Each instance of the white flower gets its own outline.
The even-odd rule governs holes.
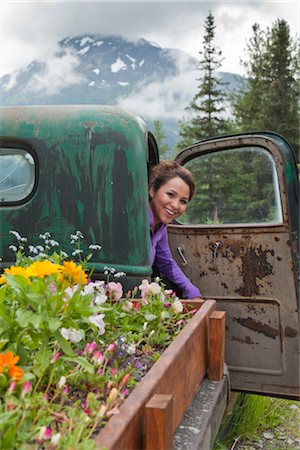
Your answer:
[[[93,315],[89,317],[89,321],[97,327],[98,329],[99,334],[101,335],[105,333],[105,323],[103,320],[104,314],[99,314],[97,315]]]
[[[54,444],[52,445],[57,446],[59,442],[61,437],[61,433],[58,433],[54,434],[51,438],[51,444]]]
[[[125,300],[123,306],[122,305],[122,310],[127,312],[131,310],[133,306],[133,303],[127,300]]]
[[[183,304],[179,301],[181,300],[177,300],[173,303],[172,304],[172,308],[175,313],[181,313],[183,310]]]
[[[161,292],[161,288],[158,283],[154,282],[153,282],[151,283],[150,283],[149,287],[149,291],[154,295],[156,295],[160,293]]]
[[[95,293],[94,292],[94,284],[92,283],[88,283],[87,286],[86,284],[82,293],[83,295],[87,295]]]
[[[83,336],[81,332],[73,328],[71,328],[67,329],[63,327],[60,332],[63,337],[73,343],[77,343],[81,341],[83,338]]]
[[[91,244],[89,247],[90,250],[101,250],[102,247],[99,245],[95,244]]]
[[[72,256],[76,256],[79,255],[84,251],[80,249],[77,249],[72,252]]]
[[[17,231],[11,230],[10,229],[10,233],[14,235],[18,241],[21,240],[21,236],[20,235]]]
[[[61,376],[61,377],[58,383],[58,387],[61,389],[66,383],[66,378],[65,376]]]
[[[10,249],[14,252],[17,252],[17,247],[14,245],[10,245],[9,248]]]
[[[52,247],[57,246],[59,246],[59,243],[56,241],[52,239],[49,241],[49,242]]]
[[[100,294],[96,296],[94,300],[94,304],[99,306],[100,305],[104,303],[106,302],[104,301],[106,301],[108,297],[104,294]]]
[[[132,343],[128,345],[127,348],[127,354],[131,355],[135,354],[136,351],[136,347],[134,343]]]
[[[64,292],[65,292],[66,296],[63,297],[63,300],[66,301],[67,301],[72,298],[74,294],[77,290],[78,288],[78,284],[77,284],[72,287],[67,287]]]

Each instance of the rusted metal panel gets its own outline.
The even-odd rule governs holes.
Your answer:
[[[225,360],[229,367],[232,389],[286,396],[299,397],[299,305],[297,298],[295,231],[298,226],[293,213],[297,207],[297,195],[294,175],[286,178],[286,172],[294,174],[290,169],[293,159],[285,142],[267,137],[247,135],[243,137],[232,137],[200,143],[181,154],[178,160],[182,163],[198,155],[224,149],[253,145],[264,147],[270,152],[274,160],[278,178],[283,221],[277,225],[267,224],[169,225],[169,238],[173,254],[182,269],[200,289],[204,297],[217,299],[218,309],[226,311],[226,351]],[[176,249],[184,249],[185,264]]]

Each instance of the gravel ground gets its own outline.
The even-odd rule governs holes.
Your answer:
[[[300,450],[300,403],[293,403],[287,406],[287,414],[284,421],[281,424],[274,428],[265,430],[257,436],[257,441],[251,441],[236,439],[230,450],[283,450],[281,449],[288,450],[296,449]]]

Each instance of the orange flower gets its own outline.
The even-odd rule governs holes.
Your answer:
[[[23,370],[20,368],[16,366],[16,364],[19,360],[19,356],[15,356],[12,352],[7,352],[4,354],[0,353],[0,373],[8,374],[11,378],[16,380],[20,380],[23,375]]]
[[[87,284],[87,275],[83,270],[81,265],[77,265],[72,261],[65,261],[64,264],[63,268],[59,277],[58,280],[64,282],[62,283],[70,285],[79,284],[83,284],[83,285]]]
[[[53,262],[46,260],[42,260],[44,261],[37,261],[31,264],[28,269],[28,273],[32,276],[42,278],[46,276],[47,276],[59,273],[61,271],[62,267],[61,265],[52,263]]]

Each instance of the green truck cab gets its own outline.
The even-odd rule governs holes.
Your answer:
[[[297,288],[298,212],[298,181],[294,153],[285,139],[275,133],[259,132],[206,140],[185,149],[175,159],[195,174],[197,189],[186,215],[168,226],[170,247],[178,264],[195,285],[199,286],[205,298],[215,299],[220,310],[226,311],[226,362],[230,376],[230,387],[234,390],[299,399],[299,300]],[[90,262],[95,278],[102,277],[107,266],[126,274],[125,286],[129,288],[137,285],[142,279],[151,277],[148,211],[148,169],[159,162],[158,148],[154,137],[138,116],[110,106],[83,106],[21,107],[1,109],[0,156],[0,263],[2,269],[14,263],[14,254],[9,247],[15,242],[10,230],[16,230],[34,245],[39,235],[48,231],[70,255],[70,235],[79,230],[84,236],[83,252],[87,255],[89,243],[103,246]],[[196,447],[210,449],[226,405],[229,386],[225,378],[226,389],[215,389],[214,394],[220,397],[210,413],[219,420],[206,425],[202,441],[207,447]]]

